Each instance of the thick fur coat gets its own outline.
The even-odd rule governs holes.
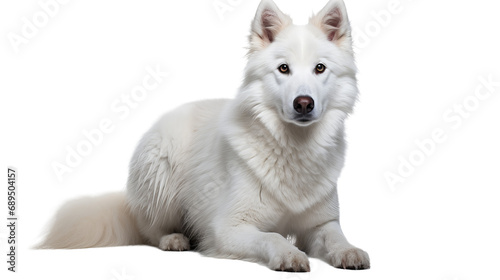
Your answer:
[[[344,4],[341,0],[332,0],[304,26],[296,26],[271,0],[262,0],[251,27],[249,58],[244,81],[236,98],[232,100],[209,100],[184,105],[164,115],[142,138],[132,158],[126,193],[121,193],[69,202],[58,212],[54,224],[40,248],[80,248],[140,244],[150,244],[164,250],[184,250],[195,249],[209,256],[242,259],[261,263],[274,270],[310,271],[308,256],[321,258],[335,267],[361,269],[370,267],[369,257],[365,252],[348,243],[340,228],[337,189],[337,181],[344,163],[345,146],[344,121],[351,112],[358,93],[349,22]],[[295,245],[288,241],[286,236],[295,236]]]

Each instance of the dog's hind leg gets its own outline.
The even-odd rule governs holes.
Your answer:
[[[160,238],[159,246],[158,247],[163,250],[168,251],[185,251],[190,249],[190,243],[188,238],[182,234],[180,233],[170,233],[172,234],[165,235]]]
[[[141,141],[135,152],[130,165],[130,173],[127,188],[128,200],[132,213],[136,219],[136,223],[141,234],[148,243],[163,250],[189,250],[189,240],[178,233],[182,232],[182,216],[178,199],[173,199],[178,197],[178,183],[173,176],[176,164],[173,154],[174,150],[169,139],[163,137],[158,131],[153,130],[145,135]]]

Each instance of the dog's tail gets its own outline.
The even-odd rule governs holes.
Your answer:
[[[97,247],[118,246],[142,244],[140,234],[126,201],[125,192],[109,194],[97,197],[86,197],[67,202],[57,213],[44,240],[35,248],[42,249],[71,249]]]

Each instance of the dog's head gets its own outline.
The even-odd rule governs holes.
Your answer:
[[[343,0],[330,0],[326,6],[318,13],[311,17],[308,24],[302,26],[294,25],[290,17],[279,10],[275,3],[271,0],[262,0],[251,27],[249,59],[246,71],[245,85],[252,87],[256,85],[260,88],[251,92],[260,95],[258,99],[259,106],[265,106],[266,110],[271,109],[283,121],[300,126],[307,126],[322,119],[327,111],[335,109],[350,113],[355,102],[357,94],[357,89],[355,77],[356,71],[352,49],[351,30]]]

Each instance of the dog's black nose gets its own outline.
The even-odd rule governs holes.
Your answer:
[[[295,99],[293,103],[293,104],[295,111],[303,115],[304,115],[311,112],[314,108],[314,100],[309,96],[300,96],[296,98]]]

